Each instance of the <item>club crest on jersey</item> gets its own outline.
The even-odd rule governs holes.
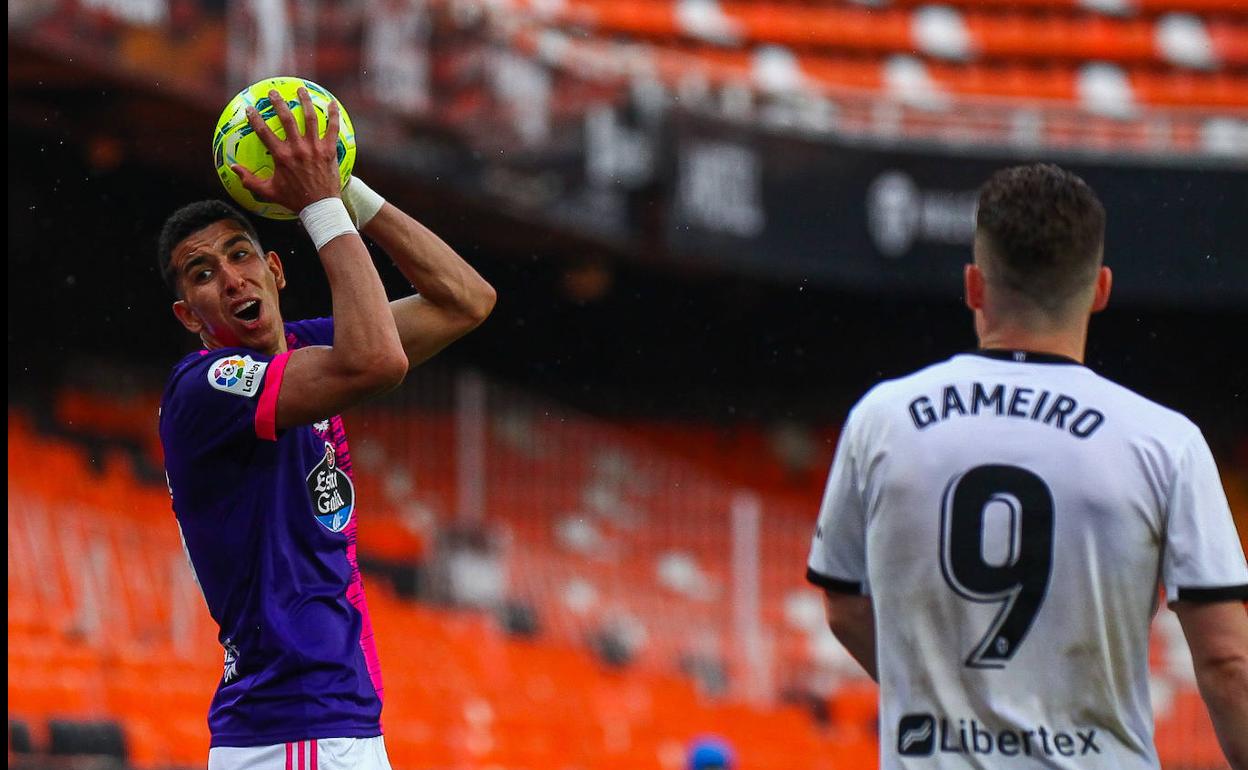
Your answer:
[[[268,362],[255,360],[245,354],[244,356],[228,356],[217,360],[208,368],[207,377],[209,384],[217,390],[242,396],[249,397],[259,392]]]
[[[331,532],[341,532],[349,522],[354,506],[354,492],[353,485],[348,475],[337,467],[336,450],[331,442],[326,441],[324,456],[308,475],[306,479],[309,494],[317,520]]]

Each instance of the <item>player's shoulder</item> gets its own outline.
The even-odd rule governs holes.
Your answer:
[[[216,359],[215,354],[219,351],[199,350],[185,356],[174,364],[166,381],[165,396],[166,400],[182,386],[187,382],[188,375],[207,366]]]
[[[284,324],[288,343],[292,347],[308,345],[332,345],[334,324],[332,317],[321,317],[294,321],[289,321]]]
[[[189,354],[174,365],[169,376],[162,400],[163,405],[200,396],[214,391],[250,397],[259,391],[263,375],[271,357],[247,348],[238,347],[212,350],[202,350]]]
[[[858,401],[851,410],[850,414],[861,419],[867,419],[882,412],[892,412],[891,407],[901,400],[910,400],[916,392],[922,392],[931,382],[944,382],[960,364],[957,356],[927,365],[903,376],[881,380],[870,388]]]
[[[1131,427],[1138,432],[1150,434],[1165,439],[1181,441],[1201,434],[1200,429],[1192,420],[1182,413],[1138,393],[1130,388],[1087,368],[1089,383],[1086,387],[1094,391],[1106,408],[1112,408],[1121,413],[1131,415]]]

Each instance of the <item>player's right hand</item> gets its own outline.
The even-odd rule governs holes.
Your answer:
[[[299,131],[293,114],[277,90],[270,90],[269,95],[285,133],[285,139],[278,138],[253,106],[247,108],[247,121],[274,159],[274,173],[270,178],[262,179],[237,163],[231,167],[247,190],[258,199],[275,202],[297,213],[313,202],[330,197],[341,197],[341,187],[337,157],[337,142],[339,131],[339,107],[336,101],[329,104],[325,137],[319,137],[319,118],[306,88],[300,87],[298,93],[305,121],[304,132]]]

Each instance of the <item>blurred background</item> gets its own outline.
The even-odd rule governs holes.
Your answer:
[[[210,158],[211,129],[229,97],[260,77],[300,74],[330,89],[351,112],[358,134],[357,175],[441,234],[499,290],[499,306],[484,326],[414,373],[399,391],[346,415],[362,501],[360,552],[385,675],[387,746],[395,769],[684,768],[700,736],[719,736],[743,768],[862,769],[876,765],[876,691],[825,629],[819,593],[802,582],[808,543],[839,428],[851,403],[873,384],[974,346],[970,316],[960,302],[961,265],[969,259],[976,189],[994,168],[1042,158],[1073,168],[1097,190],[1109,213],[1106,260],[1116,273],[1113,303],[1092,325],[1088,362],[1094,369],[1194,418],[1213,445],[1243,538],[1248,530],[1248,5],[1238,0],[221,0],[10,0],[8,8],[9,766],[204,767],[207,710],[223,654],[181,549],[164,485],[155,409],[170,366],[197,345],[176,322],[155,264],[155,236],[177,205],[223,195]],[[1173,614],[1156,617],[1151,665],[1159,750],[1168,769],[1223,768]],[[260,221],[260,235],[287,265],[286,318],[328,314],[329,293],[311,245],[296,224]],[[378,257],[392,297],[405,291],[401,275]]]

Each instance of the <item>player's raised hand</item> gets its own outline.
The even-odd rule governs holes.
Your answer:
[[[241,165],[236,164],[230,167],[239,176],[244,187],[257,198],[278,203],[296,213],[309,204],[327,197],[340,197],[341,189],[337,159],[337,142],[339,130],[339,107],[336,101],[329,103],[325,136],[320,138],[319,118],[306,88],[300,87],[298,93],[305,121],[304,131],[300,132],[293,114],[277,90],[269,90],[269,96],[285,133],[285,139],[278,138],[253,106],[247,108],[248,123],[273,157],[275,170],[271,178],[262,179]]]

